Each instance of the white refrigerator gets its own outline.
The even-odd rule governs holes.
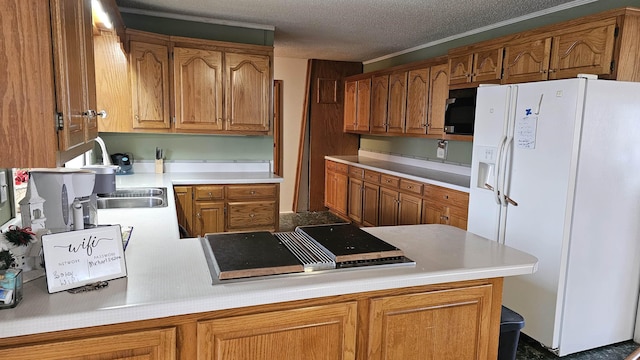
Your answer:
[[[633,338],[640,283],[640,83],[601,80],[581,78],[499,86],[482,86],[478,89],[473,147],[468,230],[472,232],[534,255],[539,259],[538,271],[531,275],[505,278],[503,304],[522,315],[525,321],[523,332],[561,356]]]

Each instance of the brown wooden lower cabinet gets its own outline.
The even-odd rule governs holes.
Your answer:
[[[176,359],[176,351],[177,347],[175,326],[171,328],[95,337],[75,340],[59,341],[8,348],[0,348],[0,358],[5,359],[40,360],[144,360],[171,360]]]
[[[279,225],[279,184],[241,184],[223,185],[213,184],[215,185],[196,185],[174,186],[174,191],[178,216],[178,223],[186,229],[191,237],[201,236],[207,233],[214,233],[228,231],[250,231],[255,230],[278,231]]]
[[[313,360],[336,359],[351,360],[355,359],[357,306],[354,301],[343,303],[241,316],[199,322],[197,326],[198,352],[198,360],[226,360],[237,359],[266,360]]]
[[[326,160],[326,164],[325,205],[333,212],[351,220],[357,225],[366,226],[384,226],[426,224],[444,224],[454,226],[466,230],[467,226],[468,199],[469,194],[464,192],[430,184],[424,184],[416,181],[385,174],[349,165],[347,174],[347,165]]]
[[[192,314],[0,339],[0,359],[53,360],[247,360],[394,360],[399,359],[476,360],[497,359],[503,278],[493,278],[364,292]]]

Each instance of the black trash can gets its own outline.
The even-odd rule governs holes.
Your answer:
[[[502,306],[501,315],[499,341],[498,360],[515,360],[518,343],[521,329],[524,327],[524,318],[519,314],[504,306]]]

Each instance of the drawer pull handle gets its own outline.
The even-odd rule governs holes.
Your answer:
[[[208,195],[211,199],[212,197],[212,192],[208,192]]]
[[[255,195],[256,192],[253,190],[251,191],[250,192],[251,195]]]

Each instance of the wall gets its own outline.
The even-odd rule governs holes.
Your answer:
[[[282,117],[283,127],[282,141],[283,163],[283,175],[284,181],[281,185],[280,196],[280,212],[291,212],[293,207],[293,200],[297,168],[298,154],[298,150],[300,143],[300,135],[302,123],[303,107],[306,91],[305,87],[306,85],[307,59],[299,59],[276,57],[274,60],[274,78],[283,81],[282,89],[283,107]]]
[[[454,141],[448,142],[446,159],[438,159],[436,153],[438,140],[409,137],[389,137],[362,135],[360,139],[360,149],[363,150],[395,155],[437,162],[444,162],[456,165],[470,166],[471,162],[472,146],[472,142]]]

